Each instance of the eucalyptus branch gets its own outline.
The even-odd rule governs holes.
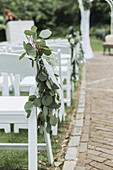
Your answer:
[[[32,25],[31,30],[27,30],[24,32],[25,34],[28,38],[28,43],[23,42],[23,45],[26,52],[20,56],[20,60],[21,59],[27,54],[32,62],[32,68],[36,63],[37,72],[36,79],[38,91],[38,94],[33,95],[29,96],[29,99],[26,103],[24,108],[27,113],[27,115],[28,119],[32,111],[33,106],[38,107],[40,110],[40,112],[38,116],[38,125],[40,125],[40,133],[43,133],[44,129],[44,125],[46,121],[47,124],[47,128],[46,129],[49,134],[51,131],[51,126],[55,126],[57,122],[56,114],[52,115],[53,110],[55,110],[59,109],[60,105],[61,105],[58,99],[59,99],[58,93],[57,91],[59,88],[52,80],[48,72],[45,67],[42,57],[43,55],[48,56],[50,56],[52,52],[46,44],[45,39],[46,39],[51,35],[51,31],[47,30],[42,30],[39,35],[38,37],[37,34],[37,27],[33,26]],[[55,73],[54,76],[56,76]]]

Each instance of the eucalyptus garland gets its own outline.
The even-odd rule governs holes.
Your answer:
[[[79,42],[80,44],[81,38],[81,37],[78,30],[77,32],[76,32],[72,33],[74,34],[67,35],[67,38],[71,48],[71,54],[72,52],[71,57],[71,64],[73,69],[72,70],[71,76],[71,80],[75,82],[76,80],[76,74],[75,70],[77,70],[75,68],[77,63],[78,67],[80,67],[80,60],[82,60],[82,57],[78,58],[75,58],[74,50],[73,50],[76,46]],[[80,53],[78,54],[81,56],[82,56]]]
[[[90,10],[92,5],[91,0],[82,0],[83,4],[85,10]]]
[[[46,47],[46,43],[45,39],[49,38],[51,36],[52,32],[49,30],[43,30],[39,33],[37,33],[37,27],[32,25],[31,30],[25,30],[25,32],[24,32],[28,40],[28,43],[23,42],[23,46],[25,50],[25,53],[21,55],[19,59],[21,59],[26,55],[28,55],[30,60],[33,68],[35,63],[36,64],[37,72],[36,79],[38,91],[38,94],[29,96],[29,100],[26,103],[24,107],[26,112],[27,112],[27,118],[29,118],[32,110],[33,106],[37,107],[40,109],[40,113],[38,115],[38,124],[40,127],[40,133],[42,134],[44,130],[45,122],[47,123],[46,130],[49,134],[51,131],[51,127],[56,125],[57,123],[57,118],[55,113],[53,116],[53,110],[56,111],[58,110],[61,104],[60,102],[60,98],[58,92],[59,86],[53,82],[44,64],[43,55],[44,57],[45,58],[51,56],[52,52],[52,51],[47,45]],[[57,80],[58,75],[54,74],[54,75]]]

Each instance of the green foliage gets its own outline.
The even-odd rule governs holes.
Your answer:
[[[110,24],[110,12],[111,10],[109,4],[105,1],[99,0],[95,0],[92,2],[91,15],[91,25],[93,26],[97,26],[95,27],[100,28],[103,24],[103,28],[105,24]]]
[[[81,65],[80,67],[81,63],[81,61],[83,61],[84,56],[81,43],[81,39],[82,39],[80,35],[79,31],[75,32],[72,33],[74,34],[70,34],[65,37],[67,38],[71,48],[71,64],[72,66],[71,79],[73,82],[76,82],[76,77],[77,73],[75,71],[76,69],[75,68],[77,64],[80,69]],[[79,44],[80,45],[79,50],[79,54],[75,55],[74,50],[76,51],[77,49],[76,50],[77,44]],[[79,57],[76,56],[79,55]]]
[[[60,88],[51,80],[43,62],[43,60],[42,56],[46,54],[45,58],[51,55],[51,49],[49,49],[46,45],[45,39],[49,38],[51,35],[52,33],[49,29],[43,30],[38,34],[39,36],[37,37],[37,27],[32,25],[31,30],[25,30],[25,35],[26,35],[29,42],[27,43],[23,42],[23,45],[26,52],[25,53],[21,55],[19,59],[21,59],[27,54],[32,62],[32,66],[33,68],[35,64],[36,65],[37,71],[36,79],[38,91],[39,91],[37,95],[33,95],[29,96],[29,100],[26,103],[24,108],[27,113],[27,115],[28,119],[32,111],[33,106],[38,107],[40,110],[40,112],[38,116],[38,123],[40,126],[40,133],[42,134],[44,130],[45,122],[47,123],[47,129],[46,127],[47,132],[50,132],[51,130],[51,125],[54,126],[56,125],[57,121],[56,115],[52,116],[52,111],[57,109],[60,107],[59,96],[59,95],[56,90]],[[54,75],[54,76],[58,77],[55,75]]]
[[[89,10],[91,8],[92,4],[90,0],[82,0],[83,4],[85,10]]]
[[[91,36],[91,40],[90,38],[91,42],[91,46],[93,51],[103,51],[102,42],[102,40],[98,39],[94,36]]]

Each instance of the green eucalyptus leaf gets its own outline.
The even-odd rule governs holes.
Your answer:
[[[51,85],[49,81],[47,79],[46,84],[49,89],[51,89]]]
[[[40,108],[42,104],[41,99],[41,97],[35,99],[33,104],[37,107],[39,107]]]
[[[46,48],[42,48],[43,53],[48,56],[52,53],[51,50],[52,49]]]
[[[43,92],[45,88],[45,84],[43,83],[44,82],[40,83],[39,87],[39,91],[42,92]]]
[[[53,100],[52,96],[48,95],[46,95],[42,97],[42,101],[43,105],[47,106],[52,105],[50,104],[54,101]]]
[[[26,51],[28,54],[29,55],[35,57],[36,57],[36,49],[33,49],[33,48],[30,43],[27,43],[26,46]]]
[[[27,110],[27,118],[29,118],[31,114],[31,110]]]
[[[37,31],[37,27],[36,26],[32,26],[31,29],[32,32],[36,32]]]
[[[46,46],[46,41],[43,39],[41,39],[40,45],[42,46]]]
[[[26,51],[26,44],[24,40],[23,42],[23,46]]]
[[[33,35],[34,33],[34,32],[29,30],[25,30],[24,33],[29,36]]]
[[[33,40],[35,43],[37,40],[37,32],[34,32],[33,36],[32,34]]]
[[[59,89],[59,88],[54,82],[53,87],[54,90]]]
[[[47,123],[46,132],[49,133],[51,132],[51,124],[49,123]]]
[[[31,110],[33,106],[33,103],[31,101],[27,101],[29,102],[26,102],[24,108],[26,112],[29,110]]]
[[[34,60],[32,60],[32,67],[34,67]]]
[[[57,118],[55,116],[51,116],[50,120],[50,124],[53,126],[55,126],[57,123]]]
[[[50,90],[49,93],[52,97],[53,96],[55,95],[53,90]]]
[[[31,95],[30,97],[29,95],[29,100],[32,101],[33,101],[37,98],[36,97],[35,95]]]
[[[43,112],[40,116],[41,121],[44,123],[45,122],[45,118]]]
[[[44,39],[45,39],[51,36],[52,32],[50,30],[46,29],[44,30],[42,30],[39,35],[39,37],[43,38]]]
[[[55,75],[54,73],[55,77],[59,77],[59,75],[55,73]]]
[[[40,125],[40,133],[43,134],[44,130],[44,126]]]
[[[61,105],[59,102],[58,104],[55,102],[53,102],[49,107],[53,109],[59,109]]]
[[[20,61],[23,57],[24,59],[24,57],[26,54],[26,52],[22,54],[19,58]]]
[[[46,117],[48,112],[48,108],[45,106],[44,105],[43,112],[44,119],[46,122]]]
[[[47,80],[47,74],[42,71],[42,72],[39,73],[39,79],[40,81],[44,81]]]
[[[58,167],[64,163],[62,162],[54,162],[55,167]]]

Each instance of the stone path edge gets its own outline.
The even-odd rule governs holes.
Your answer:
[[[82,74],[81,86],[80,91],[80,95],[79,100],[78,107],[75,120],[75,126],[73,130],[72,135],[70,138],[69,143],[67,149],[67,151],[65,155],[65,159],[62,170],[74,170],[74,169],[76,165],[78,153],[79,146],[80,144],[80,140],[82,133],[83,123],[84,119],[85,103],[85,89],[86,73],[86,67],[84,63]]]

